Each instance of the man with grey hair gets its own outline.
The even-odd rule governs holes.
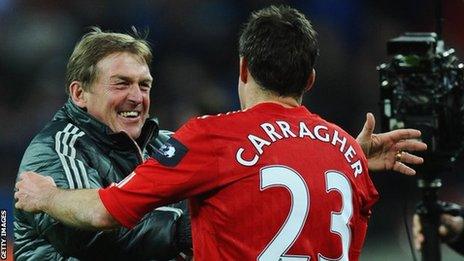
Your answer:
[[[150,102],[150,91],[153,81],[149,67],[153,56],[148,43],[139,37],[119,33],[103,32],[98,28],[94,28],[78,42],[68,62],[66,76],[66,92],[69,96],[68,100],[45,127],[31,142],[24,155],[18,173],[28,170],[39,172],[63,189],[80,189],[101,188],[121,181],[156,151],[169,137],[170,133],[159,129],[156,121],[148,117]],[[72,260],[76,259],[91,260],[101,259],[112,260],[137,260],[172,259],[183,251],[190,249],[190,228],[186,203],[179,203],[166,207],[162,207],[151,211],[131,230],[121,228],[109,231],[86,231],[70,227],[56,220],[44,213],[32,214],[16,209],[14,215],[14,255],[16,260]]]

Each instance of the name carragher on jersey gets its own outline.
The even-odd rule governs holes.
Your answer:
[[[257,135],[249,134],[247,138],[257,151],[252,158],[244,158],[243,155],[245,149],[241,147],[236,151],[236,159],[238,163],[244,166],[253,166],[258,162],[266,147],[271,145],[277,141],[286,138],[307,138],[327,143],[337,147],[353,170],[354,177],[356,177],[363,172],[361,161],[356,155],[356,152],[352,146],[347,143],[347,138],[336,130],[333,130],[324,125],[317,125],[311,128],[308,127],[305,122],[299,122],[299,126],[298,129],[291,130],[290,125],[284,121],[275,121],[274,125],[266,122],[260,125],[266,134],[266,137],[260,137]]]

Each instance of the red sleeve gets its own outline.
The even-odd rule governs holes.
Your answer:
[[[99,189],[98,192],[101,200],[106,209],[111,215],[114,219],[118,221],[121,225],[125,227],[130,228],[134,227],[138,222],[138,217],[129,214],[129,213],[118,201],[115,196],[117,190],[115,186],[111,186],[104,189]]]
[[[100,198],[110,214],[125,227],[132,227],[148,212],[157,207],[181,200],[214,189],[218,185],[217,178],[217,160],[214,155],[214,143],[204,126],[199,125],[199,120],[191,120],[186,124],[167,141],[154,156],[136,168],[134,172],[118,184],[99,191]]]

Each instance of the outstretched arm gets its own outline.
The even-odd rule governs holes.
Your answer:
[[[424,143],[418,140],[421,136],[421,131],[414,129],[399,129],[384,133],[376,134],[373,133],[375,126],[375,119],[372,113],[367,113],[366,117],[366,121],[362,130],[356,139],[362,148],[368,160],[368,168],[372,171],[376,171],[393,170],[408,175],[413,175],[417,172],[406,164],[423,164],[423,158],[410,153],[412,151],[423,151],[427,149],[427,145]]]
[[[53,180],[49,177],[39,175],[34,172],[25,172],[20,175],[15,187],[16,191],[14,196],[17,201],[14,207],[29,212],[38,212],[43,211],[58,220],[68,225],[84,229],[111,229],[120,226],[118,222],[112,218],[101,201],[97,189],[68,190],[64,190],[57,188]]]

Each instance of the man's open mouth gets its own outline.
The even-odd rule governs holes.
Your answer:
[[[119,115],[125,118],[135,118],[139,116],[140,114],[140,112],[138,111],[122,111],[117,113],[119,114]]]

